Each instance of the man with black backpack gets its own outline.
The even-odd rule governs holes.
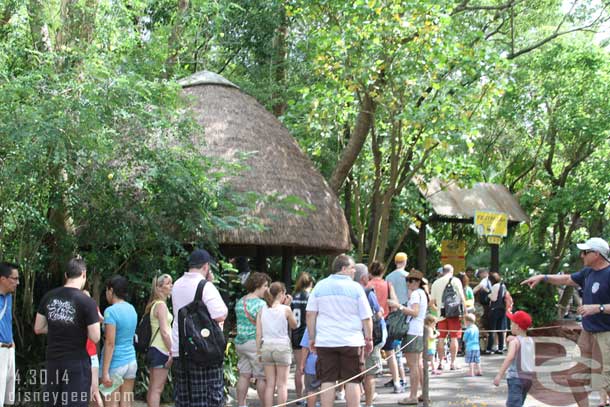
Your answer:
[[[174,317],[172,328],[172,349],[174,381],[176,392],[176,407],[215,407],[224,405],[223,357],[226,344],[220,324],[225,320],[228,310],[218,290],[213,283],[213,274],[210,268],[211,257],[208,252],[202,249],[195,249],[189,257],[188,271],[173,284],[172,299]]]
[[[431,290],[431,302],[438,307],[440,314],[437,326],[439,333],[437,344],[437,351],[439,359],[439,370],[443,370],[444,346],[445,338],[449,336],[450,340],[451,370],[456,370],[455,361],[457,356],[458,346],[458,339],[461,335],[461,319],[464,315],[464,309],[465,299],[463,287],[459,279],[453,276],[453,265],[447,264],[443,266],[442,276],[437,279],[432,285]]]

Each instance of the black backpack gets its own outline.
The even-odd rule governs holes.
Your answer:
[[[147,353],[150,345],[155,338],[159,331],[159,326],[156,331],[154,335],[152,335],[152,328],[151,326],[150,311],[143,316],[135,331],[134,340],[134,347],[137,352]]]
[[[453,287],[451,283],[453,277],[451,277],[448,283],[443,292],[442,297],[443,307],[441,310],[441,317],[449,318],[454,317],[459,317],[463,315],[463,305],[461,299],[456,291]]]
[[[369,300],[369,304],[373,313],[372,319],[373,325],[373,343],[375,346],[381,343],[383,339],[383,335],[381,322],[381,318],[378,317],[375,312],[372,305]],[[370,292],[374,292],[374,288],[366,288],[365,291],[368,300]]]
[[[205,279],[199,282],[193,301],[179,310],[178,315],[179,341],[180,359],[185,362],[192,363],[202,367],[217,367],[222,365],[226,346],[226,340],[222,331],[218,323],[210,317],[207,307],[202,300],[203,289],[207,282]]]

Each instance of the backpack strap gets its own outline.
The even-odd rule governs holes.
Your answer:
[[[199,282],[193,301],[201,301],[205,284],[207,283],[207,280],[204,278]]]
[[[151,327],[152,325],[152,318],[154,315],[154,311],[155,307],[162,301],[156,301],[151,307],[149,314],[150,315]],[[157,317],[158,325],[158,326],[149,343],[149,346],[153,343],[156,337],[159,332],[160,328],[160,323],[158,318]]]

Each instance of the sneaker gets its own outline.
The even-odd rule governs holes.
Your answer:
[[[399,385],[394,385],[393,392],[393,393],[397,394],[405,392],[403,386]]]
[[[384,383],[383,387],[390,388],[394,386],[393,380],[391,378],[388,382]]]
[[[336,391],[335,399],[338,401],[344,401],[345,399],[345,393],[342,391],[338,391],[337,393]]]
[[[494,351],[495,355],[496,354],[502,355],[504,352],[504,351],[499,349],[499,350]]]

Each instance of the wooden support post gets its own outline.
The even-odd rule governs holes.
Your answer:
[[[419,228],[418,241],[418,269],[426,276],[427,264],[427,258],[426,235],[426,228],[427,224],[422,221]]]
[[[499,272],[499,245],[497,244],[490,244],[491,250],[491,257],[490,268],[491,272]]]
[[[267,261],[266,248],[262,246],[258,246],[256,250],[256,268],[258,272],[266,273],[268,272],[267,265]]]
[[[287,292],[290,293],[292,290],[292,270],[294,255],[294,248],[290,247],[283,247],[282,252],[282,279],[286,287]]]

